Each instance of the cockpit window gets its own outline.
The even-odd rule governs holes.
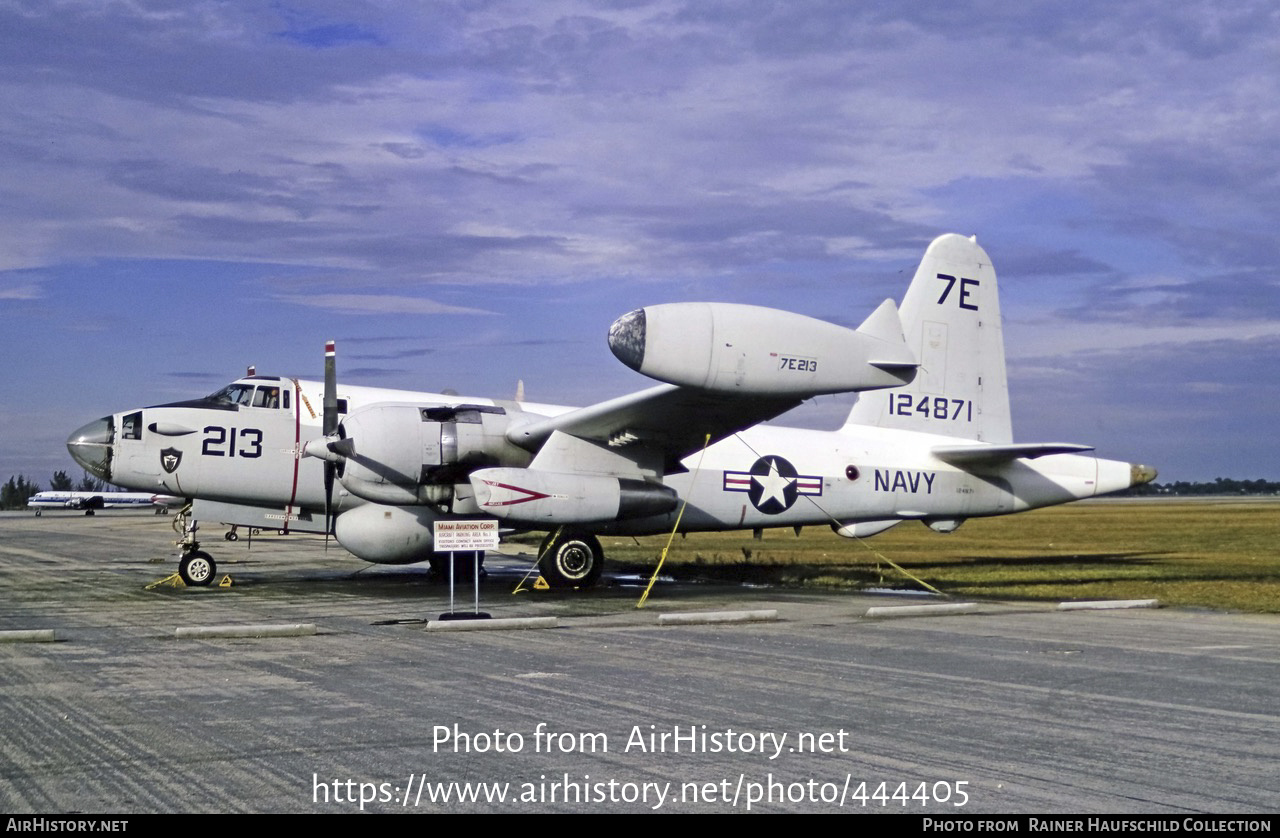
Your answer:
[[[242,405],[248,406],[252,403],[254,392],[254,385],[238,384],[231,384],[209,396],[209,400],[219,404]]]
[[[254,407],[279,408],[280,404],[280,388],[272,386],[259,386],[253,400],[252,404]]]
[[[122,420],[122,438],[136,440],[142,438],[142,413],[139,411],[124,416]]]
[[[233,383],[198,401],[205,406],[226,409],[235,409],[239,407],[253,407],[273,409],[290,409],[289,389],[273,385],[257,385],[246,383]],[[274,377],[271,381],[279,381]]]

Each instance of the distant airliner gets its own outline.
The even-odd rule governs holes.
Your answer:
[[[183,498],[170,495],[159,495],[152,493],[117,492],[46,491],[37,493],[28,500],[27,508],[35,508],[37,517],[46,509],[59,509],[84,510],[86,515],[91,515],[98,509],[148,508],[155,508],[158,514],[165,512],[169,507],[180,506],[186,502]]]

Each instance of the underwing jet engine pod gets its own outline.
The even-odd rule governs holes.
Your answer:
[[[660,305],[638,309],[616,320],[609,332],[609,346],[617,358],[632,369],[659,380],[715,393],[800,396],[896,387],[913,380],[918,362],[903,340],[902,327],[895,304],[887,299],[856,331],[801,315],[755,306],[721,303],[689,303]],[[787,334],[786,351],[779,352],[778,334]]]
[[[624,315],[609,330],[609,347],[623,363],[663,384],[583,408],[338,385],[331,359],[323,383],[256,375],[241,379],[206,398],[127,411],[90,422],[67,440],[72,455],[89,473],[126,488],[194,499],[193,519],[294,531],[332,533],[343,547],[368,562],[405,563],[433,559],[433,523],[442,519],[492,517],[515,529],[548,532],[540,551],[541,574],[554,586],[586,587],[598,579],[604,559],[598,535],[646,535],[678,529],[687,532],[829,525],[842,536],[866,538],[906,520],[919,520],[937,532],[951,532],[969,517],[1000,515],[1121,490],[1156,477],[1147,466],[1093,457],[1087,445],[1013,442],[996,276],[988,256],[975,240],[949,233],[930,244],[900,306],[886,300],[855,330],[789,312],[727,303],[682,303],[647,307]],[[860,392],[844,427],[825,432],[760,425],[818,394]],[[213,558],[198,549],[192,525],[179,569],[191,584],[207,584],[214,575]]]

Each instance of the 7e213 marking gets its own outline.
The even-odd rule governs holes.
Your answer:
[[[818,368],[818,359],[787,356],[779,356],[779,369],[785,369],[801,371],[816,372]]]
[[[890,415],[917,416],[931,419],[972,421],[972,401],[968,400],[923,396],[915,397],[911,394],[888,393]]]

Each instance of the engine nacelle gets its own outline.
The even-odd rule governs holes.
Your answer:
[[[886,300],[856,331],[795,313],[761,307],[723,303],[684,303],[657,305],[636,310],[616,320],[610,328],[609,345],[614,354],[628,367],[658,380],[709,391],[784,396],[802,396],[900,386],[913,380],[918,362],[906,344],[894,303]]]
[[[508,521],[529,524],[587,524],[664,514],[673,510],[678,502],[678,496],[672,488],[642,480],[585,474],[569,474],[519,468],[491,468],[472,472],[470,479],[480,511]]]
[[[374,563],[395,564],[407,564],[429,559],[433,551],[433,523],[441,516],[426,506],[389,506],[377,504],[366,504],[338,515],[335,522],[335,537],[344,548],[362,560]]]
[[[531,454],[511,444],[504,435],[510,419],[502,408],[476,405],[430,406],[384,403],[361,408],[344,419],[340,428],[347,448],[340,482],[353,495],[378,503],[397,505],[446,504],[453,498],[453,484],[475,468],[496,465],[527,465]]]

